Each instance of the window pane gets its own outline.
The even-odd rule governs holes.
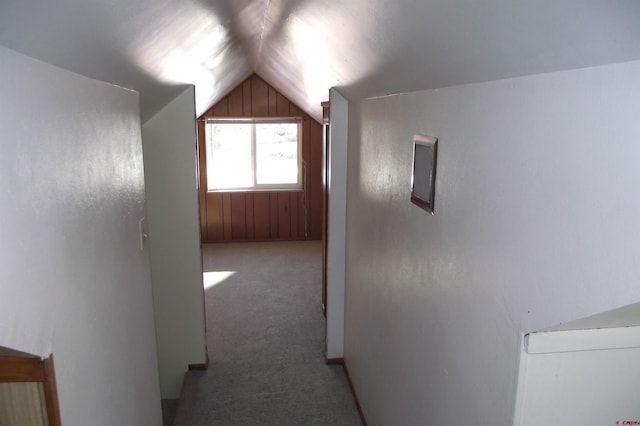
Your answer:
[[[258,184],[298,184],[298,123],[256,123],[256,179]]]
[[[207,138],[207,182],[208,190],[244,188],[253,186],[251,154],[251,124],[241,123],[208,123],[206,132]]]

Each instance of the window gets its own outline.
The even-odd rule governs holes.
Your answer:
[[[206,139],[207,179],[207,190],[211,192],[220,191],[293,190],[302,188],[301,165],[300,120],[293,118],[287,119],[280,118],[276,119],[208,119],[205,128]]]

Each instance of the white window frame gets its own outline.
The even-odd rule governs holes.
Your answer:
[[[207,160],[206,187],[208,193],[239,192],[260,192],[289,191],[303,191],[303,185],[302,134],[302,117],[261,117],[259,118],[206,118],[205,123],[205,157]],[[252,124],[251,135],[252,176],[253,186],[238,188],[223,188],[211,189],[208,182],[209,166],[208,161],[209,155],[208,148],[208,124],[225,124],[223,123],[236,124],[241,123]],[[297,159],[298,171],[297,182],[294,184],[258,184],[256,176],[257,165],[256,154],[256,124],[261,124],[263,123],[295,123],[298,125],[297,134]]]

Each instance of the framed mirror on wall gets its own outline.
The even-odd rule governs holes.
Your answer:
[[[411,202],[433,215],[434,213],[435,189],[436,168],[437,160],[437,138],[418,134],[414,134],[414,141],[413,163],[411,189]]]
[[[53,359],[53,355],[45,358],[0,346],[0,426],[61,426],[61,421],[57,392]]]

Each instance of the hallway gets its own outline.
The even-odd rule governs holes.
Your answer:
[[[175,426],[217,425],[360,425],[360,419],[342,366],[326,366],[324,356],[324,318],[320,310],[321,290],[321,243],[317,241],[297,241],[295,242],[212,244],[203,245],[203,262],[207,319],[207,344],[210,362],[208,371],[190,371],[186,376],[175,421]]]

